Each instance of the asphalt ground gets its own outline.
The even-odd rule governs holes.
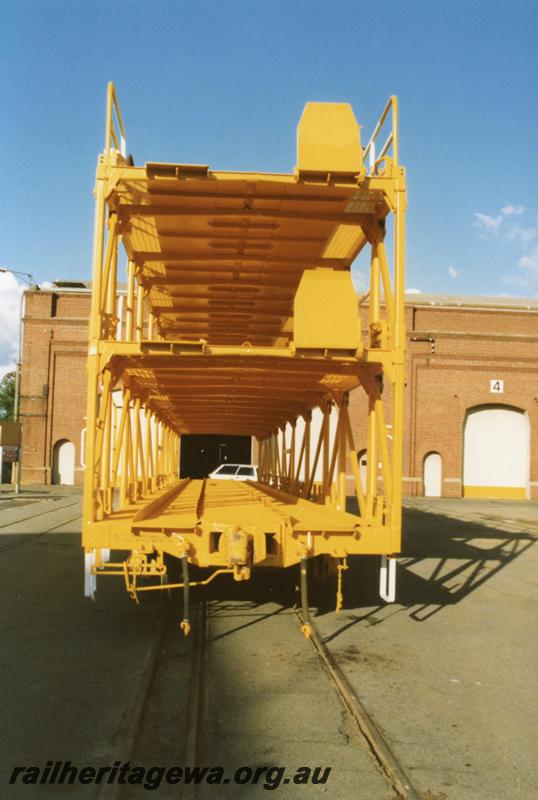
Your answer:
[[[361,565],[345,574],[346,605],[340,615],[321,613],[315,622],[331,650],[419,790],[450,800],[497,800],[538,797],[538,775],[536,743],[538,641],[536,635],[538,611],[538,503],[413,498],[405,501],[403,555],[398,565],[397,604],[382,604],[376,595],[378,559],[363,559]]]
[[[538,775],[535,758],[537,558],[538,504],[416,499],[406,501],[404,552],[399,564],[398,603],[388,606],[377,599],[378,559],[362,558],[344,574],[345,605],[335,616],[332,596],[321,600],[314,619],[332,653],[424,798],[439,800],[488,800],[538,797]],[[0,502],[0,615],[2,699],[0,726],[0,798],[52,797],[92,798],[109,796],[91,786],[8,785],[14,766],[44,766],[47,761],[70,760],[73,764],[104,765],[125,757],[125,742],[132,706],[147,666],[148,655],[167,610],[152,592],[136,607],[116,578],[101,579],[95,604],[82,598],[79,497],[71,492],[47,495],[35,491],[17,500],[4,494]],[[211,589],[209,611],[204,758],[235,767],[269,762],[292,770],[301,765],[334,767],[328,784],[318,786],[253,786],[205,788],[204,800],[259,797],[269,791],[284,799],[307,796],[388,800],[394,796],[358,737],[293,618],[289,581],[264,581]],[[154,707],[137,747],[137,754],[170,765],[183,754],[173,738],[184,723],[193,645],[172,626],[167,636],[168,659],[150,700]],[[156,796],[174,796],[161,787]]]

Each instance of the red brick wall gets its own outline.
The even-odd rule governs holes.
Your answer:
[[[404,494],[423,495],[423,459],[431,450],[440,453],[442,460],[443,496],[458,497],[462,494],[463,431],[466,412],[476,406],[495,403],[512,406],[525,412],[529,418],[531,433],[531,498],[538,499],[538,311],[464,308],[413,307],[410,303],[406,310],[407,334],[404,455]],[[364,393],[359,389],[351,395],[350,409],[358,450],[366,445],[366,401]],[[490,393],[490,380],[504,380],[504,394]],[[387,422],[391,411],[387,406]]]
[[[80,445],[86,410],[86,364],[90,294],[71,295],[41,291],[26,293],[25,300],[24,331],[21,379],[20,415],[23,426],[22,477],[23,484],[42,483],[50,484],[52,480],[52,462],[54,445],[65,438],[75,445],[75,483],[82,484],[82,474]]]
[[[408,304],[406,311],[408,338],[405,410],[404,465],[404,493],[423,494],[422,470],[425,455],[432,450],[441,453],[443,468],[443,496],[461,496],[463,426],[466,410],[481,404],[500,403],[513,406],[528,413],[531,430],[531,497],[538,498],[538,311],[521,308],[507,310],[422,305],[419,300]],[[67,439],[75,445],[76,482],[81,484],[80,441],[86,410],[86,358],[90,293],[44,292],[26,293],[20,411],[23,424],[23,483],[50,483],[53,447],[60,439]],[[357,389],[350,398],[350,411],[358,451],[366,446],[366,421],[367,403],[363,392]],[[504,395],[490,394],[490,382],[494,379],[504,380]],[[386,422],[391,423],[390,403],[386,403]],[[391,389],[387,385],[384,396],[389,399]]]

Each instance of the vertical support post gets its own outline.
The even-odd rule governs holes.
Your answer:
[[[396,597],[396,568],[397,562],[396,558],[383,555],[382,554],[381,559],[380,575],[379,592],[381,597],[385,602],[390,603],[394,602]]]
[[[387,316],[387,318],[390,324],[391,331],[393,334],[394,322],[394,304],[391,285],[388,263],[384,241],[379,241],[378,246],[379,263],[383,285],[383,291]]]
[[[277,488],[281,488],[282,483],[283,471],[283,462],[281,458],[281,454],[279,445],[280,439],[279,435],[280,429],[278,427],[274,434],[275,454],[275,474],[277,477]]]
[[[269,465],[270,451],[269,437],[264,437],[263,442],[263,480],[269,484],[269,475],[270,469]]]
[[[324,426],[325,418],[324,416],[319,434],[314,457],[313,462],[310,467],[310,473],[308,482],[305,486],[304,496],[309,500],[315,479],[318,464],[325,437],[325,431]]]
[[[121,469],[120,490],[120,504],[122,508],[128,503],[129,497],[129,490],[131,458],[130,448],[131,440],[131,398],[129,389],[125,389],[123,393],[123,408],[122,408],[124,424],[120,428],[121,442],[120,442],[122,465]]]
[[[188,563],[187,556],[182,556],[181,560],[182,564],[183,592],[183,619],[180,625],[180,627],[186,637],[189,633],[191,629],[189,615],[189,605],[190,585]]]
[[[352,429],[347,406],[343,406],[346,435],[349,446],[349,455],[354,478],[355,488],[359,511],[361,517],[368,522],[368,514],[365,496],[361,480],[357,452],[354,441]]]
[[[311,624],[308,595],[308,557],[301,557],[300,564],[300,576],[301,602],[303,622],[301,629],[306,638],[311,638]]]
[[[172,432],[170,428],[166,425],[165,432],[166,472],[167,480],[168,483],[171,478],[171,474],[172,470],[171,466],[172,462],[171,454],[172,440]]]
[[[134,442],[135,422],[133,418],[133,410],[131,405],[129,416],[129,427],[128,431],[129,435],[129,462],[130,478],[128,486],[128,502],[131,503],[135,501],[137,496],[138,488],[137,480],[138,470],[136,459],[136,455],[134,447]]]
[[[267,451],[268,449],[267,458],[268,480],[269,484],[273,484],[274,474],[274,450],[273,433],[271,432],[268,437],[267,442]]]
[[[342,398],[342,402],[339,408],[338,433],[339,440],[338,445],[338,467],[337,490],[337,509],[346,511],[346,445],[347,441],[344,416],[349,402],[349,397],[346,392]]]
[[[143,321],[144,299],[144,287],[139,281],[137,285],[136,302],[136,340],[139,344],[142,340],[143,330]]]
[[[139,421],[140,417],[141,400],[137,397],[134,402],[133,412],[134,414],[133,428],[134,426],[133,459],[133,466],[134,466],[132,478],[134,487],[133,499],[136,499],[139,495],[141,487],[139,485],[140,459],[141,438]]]
[[[256,437],[258,458],[258,480],[262,480],[263,472],[263,439],[260,437]]]
[[[159,488],[160,484],[160,474],[159,451],[159,425],[154,414],[152,414],[152,430],[153,456],[154,478],[154,482],[155,490]]]
[[[404,282],[405,242],[405,194],[402,189],[396,192],[394,268],[394,362],[395,380],[393,388],[393,407],[392,424],[393,428],[392,457],[392,476],[393,482],[391,524],[393,535],[393,552],[399,552],[401,545],[403,439],[404,405],[405,335]],[[397,107],[393,112],[397,114]]]
[[[161,422],[154,417],[154,454],[155,452],[154,459],[156,482],[156,488],[160,488],[162,482],[161,451],[162,429]]]
[[[381,460],[383,481],[383,491],[386,501],[387,508],[391,509],[392,503],[393,486],[391,465],[390,462],[384,413],[381,396],[378,390],[375,399],[375,405],[376,421],[379,438],[379,447]]]
[[[119,464],[122,451],[124,436],[124,432],[126,424],[126,418],[127,410],[125,406],[123,394],[122,395],[122,404],[120,420],[119,424],[117,428],[114,440],[112,472],[112,486],[115,488],[117,484],[117,477]]]
[[[147,465],[147,469],[148,483],[150,492],[154,491],[156,487],[155,472],[154,450],[152,426],[152,412],[147,407],[146,412],[146,449],[148,462]]]
[[[285,424],[279,429],[279,433],[277,436],[277,441],[279,444],[280,459],[281,475],[281,481],[280,488],[286,488],[288,476],[288,457],[286,443],[286,426]]]
[[[295,490],[295,472],[296,450],[296,418],[290,422],[291,431],[290,442],[289,467],[288,471],[289,483],[288,490],[293,493]]]
[[[125,338],[124,323],[124,311],[125,297],[121,292],[118,297],[118,304],[116,336],[116,341],[124,341],[126,337]]]
[[[108,279],[108,289],[105,309],[107,321],[107,330],[108,338],[115,338],[118,323],[117,314],[117,273],[118,251],[119,239],[117,235],[118,224],[117,219],[117,213],[111,216],[111,225],[109,235],[111,239],[112,252],[109,266]]]
[[[303,490],[310,485],[311,463],[311,422],[312,414],[309,410],[304,416],[305,421],[304,436],[305,447],[304,450],[304,475]]]
[[[167,435],[168,433],[167,428],[163,422],[161,428],[161,446],[160,450],[161,464],[161,472],[163,476],[163,484],[165,485],[167,481],[168,474],[167,463]]]
[[[366,504],[367,508],[367,516],[371,518],[376,507],[378,466],[378,449],[377,422],[375,410],[375,395],[370,381],[364,383],[364,387],[367,392],[368,398],[367,458]],[[369,308],[369,316],[370,348],[375,344],[375,328],[380,319],[381,309],[380,283],[379,242],[377,228],[371,245],[370,301]]]
[[[103,396],[101,402],[105,405],[104,412],[104,425],[102,449],[101,468],[103,500],[103,510],[105,515],[111,514],[112,506],[112,493],[110,489],[111,465],[111,445],[113,404],[112,399],[112,386],[110,372],[108,371],[104,374],[109,378],[105,378],[108,382],[108,390],[103,392]]]
[[[372,325],[379,321],[380,317],[381,304],[380,291],[380,271],[378,245],[378,239],[376,238],[372,241],[371,248],[371,253],[369,309],[370,337],[372,334]]]
[[[375,410],[375,397],[370,386],[368,389],[368,420],[367,443],[366,494],[367,513],[370,518],[373,515],[376,502],[377,491],[378,457],[377,422]]]
[[[325,503],[329,503],[336,505],[338,504],[338,477],[336,480],[336,486],[333,484],[336,465],[339,460],[341,445],[341,426],[343,419],[341,413],[338,413],[337,425],[333,445],[333,449],[331,457],[329,470],[327,478],[327,482],[324,487],[324,491],[326,495]],[[341,410],[339,405],[339,412]]]
[[[268,441],[267,437],[260,438],[259,464],[260,470],[259,476],[259,480],[263,482],[268,482]]]
[[[323,413],[323,428],[322,432],[323,436],[322,476],[323,496],[324,503],[328,503],[330,499],[330,473],[329,469],[330,459],[330,417],[333,404],[329,400],[325,406]]]
[[[93,246],[92,284],[93,286],[90,323],[90,336],[88,356],[87,432],[86,439],[86,469],[84,479],[83,523],[83,542],[84,544],[86,527],[98,518],[98,481],[99,477],[96,473],[96,453],[95,444],[98,409],[99,377],[99,360],[98,347],[102,326],[102,320],[100,307],[103,263],[103,253],[105,230],[105,192],[103,168],[103,157],[99,156],[95,193],[96,201]]]
[[[137,464],[139,458],[141,481],[141,493],[143,497],[148,492],[147,468],[146,460],[147,448],[147,441],[144,443],[142,431],[141,417],[143,413],[143,409],[140,405],[136,420],[138,444],[139,449],[136,458]]]
[[[101,314],[106,314],[108,310],[111,270],[113,263],[116,246],[117,214],[111,213],[108,220],[108,234],[106,238],[106,246],[103,264],[102,276],[100,290],[100,310]]]
[[[112,409],[111,430],[111,466],[110,487],[113,493],[115,486],[114,461],[116,450],[116,445],[118,437],[118,411],[114,401],[114,397],[112,394],[112,404],[111,411]]]
[[[134,309],[135,287],[135,265],[133,261],[129,259],[128,264],[127,295],[125,322],[125,339],[132,342],[134,334]]]

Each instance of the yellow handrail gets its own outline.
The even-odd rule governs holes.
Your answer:
[[[111,149],[111,141],[124,158],[126,155],[126,137],[125,130],[116,94],[114,83],[110,81],[107,86],[107,106],[106,119],[105,142],[105,155],[108,156]],[[116,119],[114,121],[114,111]]]
[[[373,174],[378,164],[388,153],[392,146],[392,158],[395,165],[398,165],[398,102],[397,97],[393,95],[389,99],[372,135],[363,152],[363,161],[368,164],[369,169],[368,174]],[[376,142],[387,118],[390,110],[392,110],[391,119],[391,130],[381,150],[376,155]]]

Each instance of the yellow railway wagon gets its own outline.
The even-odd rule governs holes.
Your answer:
[[[404,279],[405,173],[398,161],[398,110],[396,97],[391,97],[366,147],[361,145],[359,126],[348,103],[307,103],[297,130],[297,165],[291,174],[216,171],[205,165],[154,163],[136,166],[127,154],[125,131],[113,84],[108,84],[105,147],[98,159],[88,374],[88,399],[83,530],[87,596],[94,595],[97,577],[120,575],[134,600],[143,591],[182,587],[188,599],[189,564],[212,569],[204,583],[225,572],[237,580],[249,580],[259,567],[284,568],[299,564],[308,635],[307,566],[313,558],[341,574],[351,555],[380,554],[380,593],[388,601],[394,600],[396,555],[401,545],[401,490],[404,360]],[[179,447],[184,434],[222,434],[254,437],[258,446],[258,479],[244,482],[179,478]],[[363,484],[347,405],[351,390],[364,391],[368,398],[367,475]],[[351,275],[351,264],[364,247],[370,250],[367,336],[361,336],[358,301]],[[166,583],[165,553],[182,561],[182,583]],[[351,475],[358,514],[346,512],[347,474]],[[391,420],[386,424],[381,397],[384,390],[390,394]],[[127,292],[118,293],[118,264],[126,269]],[[110,550],[126,552],[124,560],[110,561]],[[182,627],[186,634],[190,628],[186,606]],[[142,580],[161,575],[161,585]],[[392,247],[385,246],[390,221]]]

